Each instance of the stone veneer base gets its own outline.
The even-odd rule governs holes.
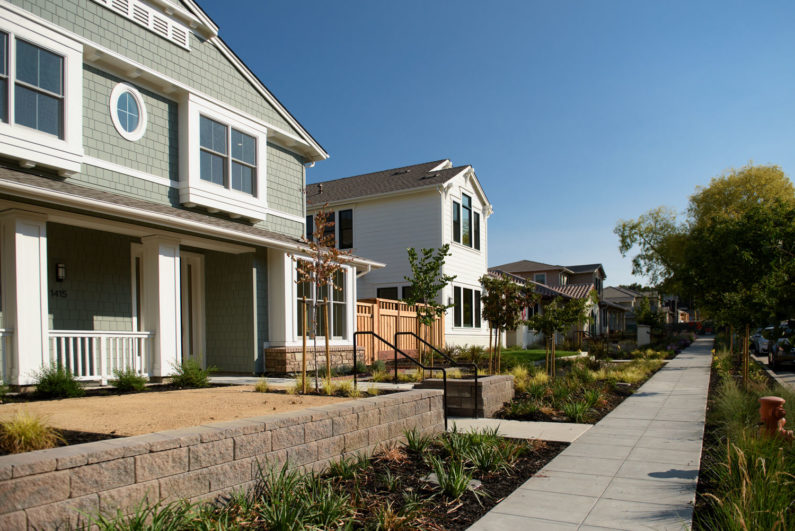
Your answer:
[[[302,363],[302,346],[292,347],[272,347],[264,349],[266,374],[277,374],[300,373]],[[334,369],[343,366],[353,367],[353,346],[348,346],[330,346],[331,365]],[[310,342],[307,346],[307,370],[315,370],[313,348]],[[318,365],[325,368],[325,347],[318,346],[317,353]],[[357,347],[357,361],[364,361],[365,351],[364,347]]]
[[[80,514],[131,512],[144,498],[150,503],[187,499],[191,501],[211,501],[224,494],[254,486],[260,468],[287,466],[319,471],[341,456],[361,453],[372,454],[380,444],[403,440],[405,430],[415,428],[426,434],[443,432],[442,392],[434,390],[415,390],[285,413],[210,424],[194,427],[0,457],[0,529],[51,529],[75,526],[86,518]]]

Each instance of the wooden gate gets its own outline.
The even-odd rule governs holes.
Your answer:
[[[415,306],[410,306],[404,302],[394,300],[378,299],[365,299],[357,301],[357,331],[371,331],[389,341],[393,343],[396,332],[412,332],[417,333],[417,315]],[[394,354],[389,347],[370,335],[364,335],[357,338],[357,343],[365,348],[365,362],[369,364],[378,359],[391,359]],[[427,329],[422,331],[422,337],[438,348],[445,346],[444,323],[444,317],[439,317],[434,322],[429,333]],[[418,342],[413,336],[401,336],[398,340],[397,347],[407,354],[415,356],[418,351]]]

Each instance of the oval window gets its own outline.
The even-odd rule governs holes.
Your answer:
[[[111,116],[114,126],[121,136],[131,141],[139,140],[143,135],[145,130],[147,114],[141,94],[134,87],[120,82],[112,91],[110,105]]]

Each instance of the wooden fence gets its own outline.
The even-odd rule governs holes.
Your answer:
[[[371,331],[392,343],[395,338],[395,333],[404,331],[417,333],[417,314],[414,307],[400,301],[385,299],[365,299],[357,301],[357,331]],[[362,335],[357,340],[358,344],[365,347],[365,362],[369,364],[378,359],[392,359],[394,355],[393,350],[371,335]],[[421,335],[425,340],[438,347],[445,346],[444,317],[436,319],[429,333],[427,329],[423,330]],[[418,342],[413,336],[400,336],[397,345],[404,353],[415,356],[418,350]]]

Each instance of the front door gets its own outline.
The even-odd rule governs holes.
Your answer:
[[[182,362],[192,359],[205,366],[205,323],[204,300],[204,269],[203,255],[186,252],[180,252],[181,264],[181,318],[182,340]]]

